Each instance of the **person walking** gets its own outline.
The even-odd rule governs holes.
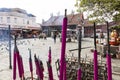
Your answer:
[[[44,35],[44,40],[47,40],[47,36],[45,32]]]

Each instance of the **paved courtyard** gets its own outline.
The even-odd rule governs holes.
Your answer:
[[[48,51],[50,46],[51,46],[52,54],[52,63],[54,79],[57,80],[59,80],[57,76],[56,68],[55,63],[56,60],[59,59],[60,59],[61,49],[61,43],[59,39],[60,38],[57,38],[57,42],[55,44],[52,38],[47,38],[47,40],[41,39],[31,39],[17,40],[17,42],[18,48],[20,53],[23,58],[24,67],[25,73],[25,77],[30,77],[29,64],[29,53],[28,48],[32,49],[31,50],[33,62],[34,73],[34,77],[36,77],[36,72],[35,72],[36,70],[34,60],[34,54],[35,54],[43,61],[44,69],[45,67],[44,74],[45,79],[43,80],[48,80],[48,75],[46,62],[48,59]],[[0,80],[12,80],[12,76],[13,74],[11,69],[9,69],[9,55],[8,48],[6,43],[2,43],[2,41],[0,44],[5,44],[0,46]],[[83,38],[82,41],[82,48],[86,48],[81,50],[81,55],[84,59],[87,55],[87,59],[93,59],[93,52],[92,54],[91,49],[94,49],[94,44],[92,43],[94,43],[92,38]],[[113,76],[113,80],[120,80],[120,59],[112,59],[112,68]],[[78,47],[78,43],[77,41],[73,42],[75,41],[66,43],[66,55],[68,56],[73,55],[77,57],[78,51],[76,50],[72,52],[68,52],[70,51],[68,50],[75,49]],[[13,51],[14,45],[12,41],[12,43],[12,59],[13,57]],[[102,58],[102,61],[105,62],[106,62],[106,58]],[[17,73],[17,80],[19,80],[18,71]],[[101,60],[100,56],[99,55],[99,60]],[[87,48],[84,47],[89,47]]]

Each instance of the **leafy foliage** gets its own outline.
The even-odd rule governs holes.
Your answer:
[[[102,22],[108,20],[118,20],[116,21],[120,20],[120,0],[76,0],[75,8],[76,6],[77,8],[77,12],[85,12],[83,11],[89,12],[88,15],[89,15],[88,18],[93,18],[94,16],[94,21]]]
[[[110,29],[120,29],[120,24],[119,26],[115,26]]]

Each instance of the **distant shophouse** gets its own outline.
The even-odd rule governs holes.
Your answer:
[[[1,32],[6,31],[3,29],[8,28],[8,25],[12,26],[11,27],[11,33],[15,34],[19,34],[20,37],[31,37],[33,35],[38,35],[40,31],[41,27],[40,28],[40,24],[36,23],[36,16],[35,16],[32,14],[28,14],[25,10],[18,8],[0,8],[0,30],[1,34],[0,35],[4,34]]]
[[[93,33],[93,23],[91,23],[88,19],[84,19],[84,15],[81,13],[77,13],[79,14],[71,14],[67,15],[68,20],[68,24],[67,29],[73,30],[77,32],[79,28],[82,30],[82,37],[91,37],[89,36],[93,35],[94,31]],[[46,32],[48,36],[51,36],[51,32],[56,31],[61,31],[62,29],[62,23],[64,16],[60,15],[58,16],[54,16],[52,15],[47,21],[43,21],[41,25],[42,28],[44,32]],[[101,25],[96,25],[96,30],[97,32],[101,32],[102,31],[104,33],[108,32],[107,31],[106,24],[99,24]],[[109,23],[111,27],[112,26],[116,24],[115,22],[111,22]]]

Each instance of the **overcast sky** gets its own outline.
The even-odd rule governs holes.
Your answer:
[[[36,16],[36,19],[38,23],[41,23],[43,18],[45,20],[49,19],[51,13],[53,13],[53,15],[57,15],[58,12],[60,12],[60,15],[64,15],[64,10],[67,9],[67,13],[70,14],[72,10],[76,11],[75,7],[74,6],[76,0],[0,0],[0,8],[6,7],[7,8],[20,8],[25,10],[29,13],[31,13]]]

